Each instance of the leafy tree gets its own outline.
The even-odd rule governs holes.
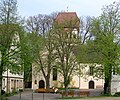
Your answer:
[[[24,32],[26,33],[22,34],[21,33],[20,39],[20,43],[21,49],[20,47],[21,51],[20,53],[22,61],[22,65],[24,66],[24,82],[26,87],[27,82],[31,82],[32,80],[32,62],[34,58],[32,55],[32,50],[31,43],[32,43],[34,42],[30,40],[33,40],[35,36],[34,35],[32,32],[31,34],[29,33]]]
[[[21,32],[21,27],[18,25],[17,20],[17,5],[16,7],[17,1],[15,0],[1,0],[0,3],[0,100],[1,100],[1,96],[2,82],[2,76],[3,72],[4,72],[9,69],[13,72],[15,72],[20,69],[17,68],[21,68],[20,65],[20,58],[18,53],[19,51],[19,45],[17,44],[19,44],[18,40],[19,42],[19,37],[18,37]]]
[[[73,51],[74,51],[74,47],[78,44],[79,38],[78,39],[78,34],[75,34],[73,31],[76,25],[78,25],[78,20],[71,20],[69,21],[64,21],[64,23],[55,23],[53,30],[54,35],[53,33],[53,35],[55,42],[54,41],[55,50],[57,58],[56,60],[57,64],[58,72],[63,76],[63,80],[65,88],[66,93],[67,93],[67,89],[69,84],[70,84],[70,80],[72,77],[72,76],[75,72],[78,66],[78,64],[76,60],[76,58]]]
[[[94,54],[88,51],[89,46],[87,42],[88,41],[93,39],[93,37],[91,33],[90,32],[91,26],[92,28],[91,21],[92,23],[92,18],[90,17],[80,17],[80,30],[79,35],[80,33],[79,38],[80,38],[79,42],[80,40],[79,44],[74,47],[74,53],[77,58],[77,61],[80,63],[93,63],[93,60],[95,57],[96,56],[98,55],[95,53]]]
[[[27,25],[26,29],[30,32],[35,32],[36,35],[41,36],[42,40],[41,43],[38,43],[37,42],[38,46],[39,47],[40,44],[42,44],[41,48],[39,48],[33,47],[35,46],[33,44],[32,46],[34,51],[34,48],[38,49],[36,50],[39,52],[34,52],[33,56],[35,54],[37,54],[33,57],[35,57],[34,61],[32,62],[35,63],[36,66],[32,67],[34,68],[33,71],[34,73],[34,69],[37,73],[43,72],[42,73],[46,81],[46,88],[49,89],[49,85],[50,87],[49,83],[51,71],[53,66],[52,67],[52,63],[54,59],[53,52],[54,48],[52,44],[53,41],[51,33],[51,29],[53,24],[53,19],[54,17],[50,15],[51,16],[45,15],[38,14],[40,15],[37,16],[29,17],[27,21]],[[31,42],[33,42],[32,40]],[[41,49],[42,47],[42,51]]]
[[[54,49],[53,43],[54,39],[53,41],[52,37],[50,30],[49,32],[45,33],[46,34],[44,40],[43,41],[44,43],[42,45],[44,44],[43,48],[45,48],[41,51],[40,52],[37,56],[37,59],[35,61],[36,67],[32,67],[36,70],[34,71],[37,71],[38,73],[42,72],[43,77],[45,78],[46,84],[46,89],[50,90],[49,89],[50,85],[50,77],[51,71],[53,67],[53,63],[55,63],[53,61],[55,60]]]
[[[109,93],[110,95],[110,87],[111,83],[112,73],[114,70],[117,72],[119,68],[118,69],[119,61],[118,61],[120,57],[119,55],[120,45],[120,3],[118,3],[114,2],[114,3],[108,6],[103,7],[103,13],[97,18],[93,19],[92,24],[91,31],[92,35],[93,33],[94,39],[95,40],[88,42],[91,47],[92,52],[96,52],[97,56],[99,57],[97,61],[98,64],[102,64],[102,68],[103,67],[101,71],[103,71],[105,82],[104,89],[104,93]]]

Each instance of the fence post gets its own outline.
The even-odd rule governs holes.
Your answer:
[[[21,100],[21,91],[19,91],[20,95],[20,100]]]
[[[44,100],[44,92],[43,94],[43,100]]]
[[[33,93],[34,91],[32,89],[32,100],[33,100]]]

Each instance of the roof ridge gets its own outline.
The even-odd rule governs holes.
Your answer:
[[[75,12],[59,12],[62,13],[68,13],[66,14],[73,13],[77,13]]]

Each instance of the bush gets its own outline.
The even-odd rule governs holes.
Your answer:
[[[8,99],[4,96],[2,96],[2,100],[6,100]]]
[[[23,89],[19,89],[19,92],[23,92]]]
[[[3,89],[1,92],[1,95],[5,94],[5,91]]]
[[[9,93],[5,93],[5,96],[11,96],[11,94]]]
[[[116,92],[113,96],[115,96],[119,97],[120,96],[120,92]]]

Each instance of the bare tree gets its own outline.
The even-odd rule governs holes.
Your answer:
[[[51,15],[45,15],[39,14],[35,16],[31,16],[27,19],[26,24],[26,30],[30,32],[35,32],[35,33],[43,35],[43,34],[47,32],[52,28],[56,13],[52,13]]]
[[[80,20],[80,33],[81,39],[82,43],[81,41],[82,44],[86,43],[86,41],[91,39],[92,35],[90,32],[91,24],[91,22],[92,18],[90,17],[81,17]]]

